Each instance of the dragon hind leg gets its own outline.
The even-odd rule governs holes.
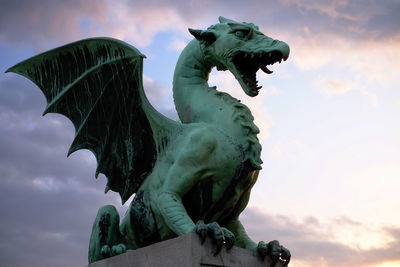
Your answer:
[[[120,232],[119,225],[120,220],[119,215],[115,207],[111,205],[107,205],[100,208],[98,212],[95,220],[93,225],[92,232],[90,240],[89,249],[88,261],[90,263],[109,257],[120,254],[126,251],[124,239]]]

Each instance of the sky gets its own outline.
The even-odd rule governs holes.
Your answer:
[[[172,119],[177,119],[172,97],[172,77],[176,61],[183,48],[192,38],[187,28],[204,29],[217,22],[220,15],[238,21],[254,22],[267,36],[284,41],[291,46],[291,55],[285,63],[272,65],[273,75],[256,73],[263,88],[256,98],[246,96],[231,73],[212,71],[209,84],[238,98],[250,108],[261,131],[263,169],[253,189],[249,204],[240,218],[251,237],[256,241],[277,239],[292,252],[292,267],[327,266],[391,267],[400,265],[400,52],[400,1],[356,0],[321,1],[299,0],[260,1],[202,1],[186,0],[164,1],[51,0],[35,1],[22,0],[16,1],[0,0],[0,266],[82,266],[86,264],[89,239],[93,222],[99,206],[114,204],[123,216],[130,200],[123,207],[117,193],[103,194],[106,177],[94,178],[96,163],[94,156],[87,150],[77,151],[67,158],[67,151],[74,137],[74,128],[69,120],[58,114],[41,115],[47,103],[40,90],[26,78],[4,71],[15,64],[36,54],[81,39],[98,36],[114,37],[132,44],[148,57],[144,62],[144,85],[146,93],[155,108]]]

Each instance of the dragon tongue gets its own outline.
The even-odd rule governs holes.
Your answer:
[[[260,67],[262,71],[268,74],[274,73],[272,72],[274,71],[270,71],[266,66],[262,66]]]

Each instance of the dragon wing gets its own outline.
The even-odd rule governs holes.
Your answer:
[[[43,115],[47,113],[59,113],[69,118],[75,126],[75,138],[69,150],[68,155],[79,149],[87,149],[93,152],[97,160],[96,178],[100,172],[105,174],[108,180],[106,192],[110,189],[119,193],[123,203],[138,189],[152,169],[158,154],[165,146],[172,131],[179,129],[179,124],[165,117],[159,113],[150,105],[143,91],[142,78],[143,56],[136,48],[116,39],[108,38],[92,38],[79,41],[51,50],[28,59],[10,68],[5,72],[13,72],[26,77],[35,83],[43,92],[47,100],[47,106]]]

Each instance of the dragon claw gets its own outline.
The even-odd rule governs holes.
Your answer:
[[[285,264],[283,265],[287,266],[289,263],[291,258],[291,254],[289,250],[286,248],[282,246],[281,247],[281,258],[285,260]]]
[[[216,248],[214,252],[214,256],[218,255],[222,248],[223,244],[225,240],[224,235],[224,233],[220,226],[216,222],[212,222],[208,224],[207,225],[208,230],[208,234],[212,239],[213,241],[216,246]]]
[[[207,232],[208,230],[207,225],[203,222],[205,221],[200,220],[196,223],[195,230],[195,231],[199,236],[201,240],[201,244],[203,245],[205,241],[207,236]]]
[[[107,245],[105,245],[101,247],[101,255],[106,258],[107,256],[108,258],[111,254],[111,250],[109,246]]]
[[[226,228],[224,227],[222,227],[223,233],[224,233],[225,243],[226,249],[229,250],[234,246],[236,239],[234,234]]]
[[[290,251],[286,248],[280,245],[279,241],[275,240],[272,240],[274,241],[270,241],[267,245],[265,242],[261,241],[258,243],[257,250],[258,253],[261,257],[264,260],[266,256],[269,256],[272,261],[271,263],[271,267],[273,267],[280,261],[284,262],[283,266],[287,266],[289,264],[291,256]]]
[[[125,244],[120,243],[120,244],[112,246],[111,249],[109,245],[103,245],[101,248],[101,255],[105,258],[111,257],[112,256],[119,255],[127,251]]]
[[[268,251],[267,244],[263,241],[261,241],[258,243],[257,250],[258,253],[262,259],[263,260],[264,260],[268,253]]]
[[[111,253],[112,256],[118,255],[123,253],[127,250],[125,245],[121,243],[120,244],[112,246]]]
[[[211,238],[215,246],[215,250],[213,252],[214,257],[219,254],[224,244],[226,245],[227,250],[231,249],[235,242],[235,238],[234,234],[224,227],[220,227],[217,222],[213,222],[206,224],[200,219],[196,224],[195,231],[199,236],[201,240],[201,244],[204,244],[207,236]]]

